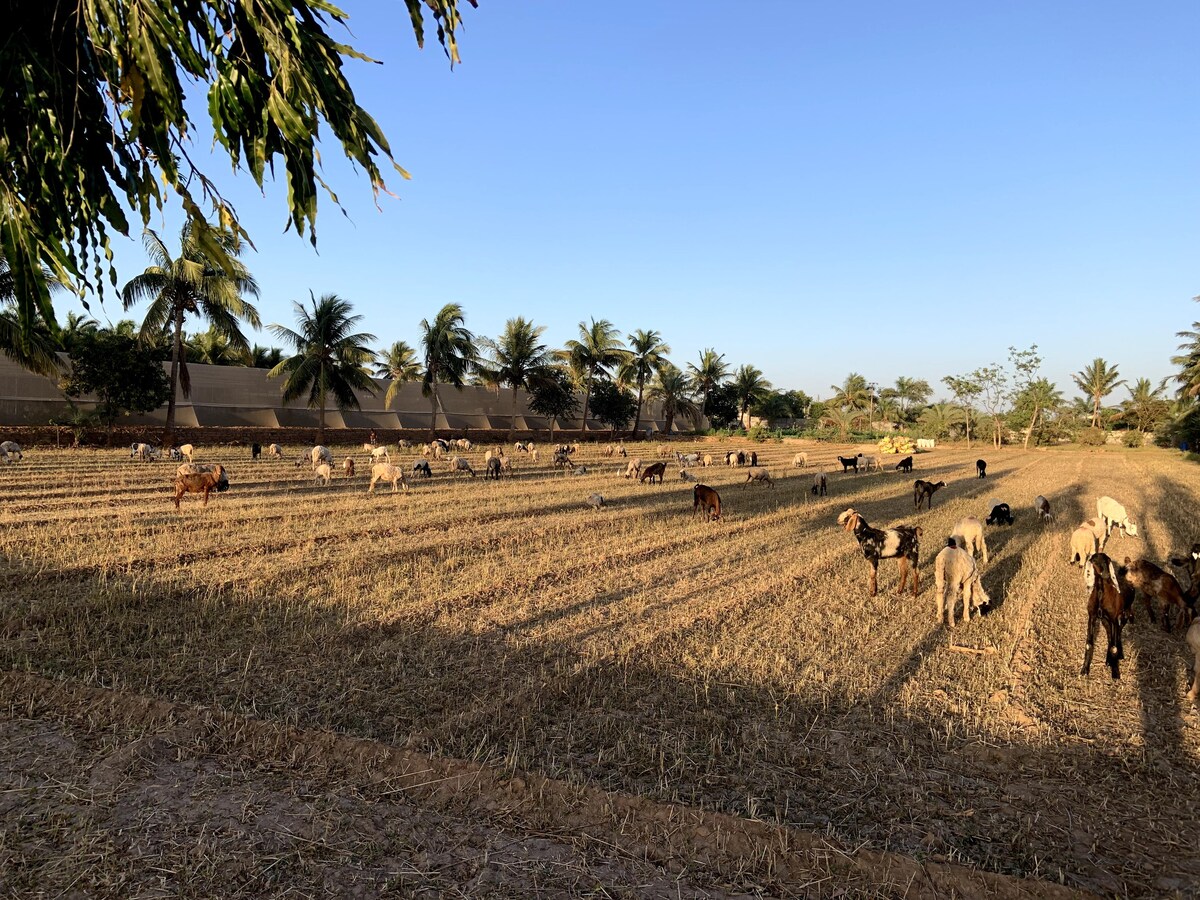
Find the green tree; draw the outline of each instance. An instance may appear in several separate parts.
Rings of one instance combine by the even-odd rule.
[[[1014,387],[1013,391],[1014,407],[1020,397],[1033,402],[1029,421],[1023,446],[1027,450],[1038,420],[1042,408],[1035,402],[1044,397],[1046,392],[1040,389],[1034,389],[1034,385],[1039,379],[1040,366],[1042,361],[1037,352],[1037,345],[1033,344],[1028,350],[1018,350],[1010,345],[1009,352],[1010,359],[1014,372]]]
[[[819,420],[822,425],[837,428],[840,440],[845,441],[850,430],[865,418],[865,412],[851,408],[845,408],[830,403],[826,407]]]
[[[1182,353],[1171,358],[1171,362],[1180,367],[1180,372],[1174,377],[1179,386],[1179,392],[1182,397],[1193,398],[1200,397],[1200,321],[1192,323],[1192,330],[1178,332],[1177,336],[1186,340],[1177,347]],[[1200,303],[1200,295],[1191,299]]]
[[[219,366],[246,366],[250,359],[250,350],[240,351],[234,348],[229,339],[211,327],[205,331],[192,335],[187,341],[188,358],[190,362]]]
[[[424,373],[422,379],[422,393],[431,401],[431,409],[429,433],[431,439],[435,436],[437,410],[441,405],[438,384],[448,384],[460,391],[476,362],[478,355],[473,334],[465,328],[465,315],[460,305],[448,302],[438,313],[432,323],[427,320],[421,320]]]
[[[375,375],[390,380],[389,385],[385,394],[385,408],[390,409],[403,384],[420,381],[424,373],[416,350],[405,341],[396,341],[376,360]]]
[[[737,424],[738,418],[738,403],[735,386],[727,381],[713,388],[706,402],[707,411],[705,414],[714,428],[729,428]],[[694,391],[695,387],[694,376],[691,376],[691,385]]]
[[[480,343],[487,358],[480,366],[489,382],[499,385],[506,385],[512,389],[510,424],[507,440],[511,442],[515,434],[518,390],[529,391],[532,383],[552,363],[552,354],[540,338],[546,329],[520,317],[507,320],[504,330],[498,339],[484,338]]]
[[[269,369],[273,368],[281,362],[283,358],[283,349],[275,347],[262,347],[256,344],[251,348],[250,357],[250,365],[256,368],[264,368]]]
[[[707,348],[700,352],[698,364],[688,364],[687,369],[693,391],[702,395],[701,409],[704,415],[710,417],[710,421],[715,421],[713,412],[710,408],[710,399],[714,391],[727,381],[730,374],[729,367],[724,361],[724,354],[718,354],[714,348]]]
[[[1024,385],[1014,398],[1014,407],[1009,419],[1013,424],[1026,430],[1025,447],[1036,434],[1040,440],[1050,423],[1046,422],[1046,413],[1057,411],[1063,402],[1062,395],[1055,384],[1044,378],[1038,377]]]
[[[5,18],[5,45],[0,57],[0,120],[0,246],[12,265],[17,285],[19,323],[30,333],[39,318],[54,329],[54,311],[41,271],[45,264],[59,280],[97,288],[109,263],[110,232],[129,234],[128,209],[145,225],[173,193],[190,218],[204,218],[199,204],[206,202],[223,226],[243,235],[234,211],[190,154],[191,135],[210,131],[236,171],[247,171],[261,189],[268,173],[284,171],[289,221],[299,235],[314,228],[319,184],[336,204],[338,199],[316,173],[318,134],[328,152],[333,144],[364,173],[374,192],[386,190],[381,164],[391,165],[404,177],[378,124],[358,103],[342,69],[347,59],[367,59],[326,29],[347,27],[346,15],[324,0],[260,3],[253,0],[110,0],[84,3],[26,3]],[[457,58],[456,33],[460,23],[456,0],[404,0],[419,45],[423,42],[425,19],[431,17],[452,64]],[[188,88],[207,87],[207,103],[188,102]],[[204,128],[190,120],[189,109],[208,112]],[[214,242],[204,249],[216,258],[222,248]]]
[[[1004,425],[1001,410],[1008,394],[1008,376],[997,363],[975,369],[968,377],[981,388],[978,395],[982,405],[988,414],[986,418],[994,446],[998,448],[1002,445]]]
[[[1119,372],[1116,366],[1110,367],[1103,358],[1096,358],[1083,370],[1074,374],[1072,378],[1076,385],[1092,402],[1091,427],[1099,427],[1101,423],[1101,406],[1103,399],[1109,395],[1117,388],[1125,384],[1125,380],[1119,377]]]
[[[588,416],[593,383],[599,374],[608,374],[626,358],[627,351],[619,339],[617,329],[607,320],[591,320],[590,326],[583,322],[579,323],[579,340],[569,340],[557,356],[568,361],[584,378],[583,429],[586,434]]]
[[[766,379],[761,371],[752,365],[743,365],[736,372],[733,379],[734,392],[737,399],[740,424],[746,427],[747,416],[751,407],[757,404],[767,397],[772,389],[771,383]]]
[[[983,387],[970,376],[944,376],[942,382],[951,390],[963,413],[963,420],[968,450],[971,446],[971,418],[972,400],[983,392]]]
[[[96,396],[95,416],[105,424],[110,444],[113,424],[118,417],[155,411],[169,398],[170,386],[161,364],[149,350],[130,337],[109,331],[96,331],[82,334],[76,346],[69,375],[65,377],[60,386],[67,398],[78,398],[89,394]]]
[[[271,370],[268,377],[275,378],[286,376],[283,386],[283,399],[286,404],[308,394],[308,407],[319,410],[318,443],[324,443],[327,399],[331,397],[339,410],[361,408],[355,390],[374,396],[375,390],[368,367],[375,355],[366,346],[376,338],[373,334],[354,332],[362,317],[352,314],[352,304],[334,294],[325,294],[319,300],[310,293],[311,309],[293,301],[298,331],[274,323],[270,327],[272,334],[296,351],[294,355],[283,360]]]
[[[61,329],[59,339],[64,351],[70,355],[77,343],[84,335],[93,334],[99,330],[100,325],[98,321],[90,316],[77,314],[73,311],[67,313],[66,320]]]
[[[172,339],[170,378],[171,387],[163,443],[169,445],[173,442],[177,389],[182,386],[184,397],[190,396],[190,381],[184,349],[184,321],[188,315],[199,317],[226,340],[235,352],[249,353],[249,345],[240,328],[241,319],[257,329],[261,323],[256,309],[242,295],[258,296],[258,284],[237,258],[240,244],[229,231],[216,231],[202,221],[189,220],[180,231],[180,254],[174,257],[155,231],[146,230],[143,243],[152,265],[125,285],[122,295],[125,310],[144,300],[151,301],[140,328],[140,340],[151,345],[166,332]],[[217,253],[210,251],[211,245],[219,249]]]
[[[550,441],[554,440],[556,422],[560,418],[567,418],[575,415],[579,408],[579,402],[574,389],[572,378],[565,368],[558,366],[551,366],[540,372],[530,385],[529,407],[534,413],[548,417],[550,424]]]
[[[881,399],[887,399],[894,400],[897,404],[901,415],[904,420],[909,420],[911,411],[915,408],[926,405],[933,391],[927,380],[901,376],[896,379],[894,387],[884,389],[881,393]]]
[[[860,374],[851,372],[841,385],[831,385],[830,389],[835,392],[829,402],[841,408],[857,409],[867,409],[871,404],[872,397],[866,378]]]
[[[55,335],[50,324],[42,318],[40,308],[36,308],[30,313],[35,320],[24,324],[21,319],[18,283],[15,274],[9,267],[3,251],[0,246],[0,352],[22,367],[38,374],[54,377],[62,373],[56,352],[62,344]],[[48,291],[53,283],[48,272],[43,272],[40,277],[46,282]]]
[[[615,437],[616,429],[626,427],[637,411],[637,401],[631,392],[616,382],[606,378],[598,378],[593,385],[592,396],[592,415],[602,423],[610,427],[610,437]]]
[[[921,412],[918,421],[924,431],[929,435],[938,439],[943,439],[952,435],[954,426],[964,422],[964,414],[961,408],[948,403],[937,403],[929,406]]]
[[[661,338],[657,331],[638,330],[627,335],[628,345],[628,354],[619,366],[618,380],[637,385],[637,407],[631,432],[631,437],[636,436],[639,429],[646,383],[653,376],[668,362],[667,357],[672,350]]]
[[[1131,396],[1122,403],[1120,418],[1142,433],[1150,432],[1170,417],[1170,404],[1165,397],[1167,379],[1163,379],[1155,388],[1150,379],[1138,378],[1133,387],[1125,386]]]
[[[692,381],[683,371],[668,361],[664,361],[657,369],[648,391],[649,398],[661,404],[665,421],[666,434],[670,435],[677,415],[683,415],[692,423],[693,429],[698,428],[702,413],[700,407],[690,397]]]

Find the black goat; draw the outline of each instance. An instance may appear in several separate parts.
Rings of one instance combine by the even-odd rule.
[[[898,463],[895,468],[899,471],[906,473],[911,473],[913,468],[913,457],[909,455]]]
[[[979,478],[986,478],[986,470],[987,464],[985,460],[981,459],[976,461],[977,474]]]
[[[840,454],[837,458],[843,467],[843,473],[845,473],[848,469],[853,468],[856,473],[858,472],[859,457],[841,457]]]
[[[1014,521],[1009,504],[1005,503],[998,503],[992,507],[991,511],[986,520],[986,525],[1006,525],[1011,526]]]
[[[415,461],[412,467],[412,471],[417,477],[430,478],[432,477],[431,469],[428,461],[423,459]]]
[[[916,510],[920,510],[922,502],[924,502],[927,510],[931,508],[931,502],[933,494],[940,488],[945,486],[945,482],[941,481],[934,483],[929,482],[918,479],[914,483],[914,502]]]
[[[262,450],[261,445],[256,442],[252,444],[251,449],[252,459],[257,460],[260,458]]]
[[[880,559],[898,558],[900,562],[900,582],[897,595],[903,594],[911,565],[913,579],[912,592],[914,598],[919,591],[919,575],[918,570],[919,542],[922,531],[921,527],[902,525],[885,530],[873,529],[852,507],[839,515],[837,521],[847,532],[853,533],[872,568],[870,579],[870,595],[875,596],[877,592],[877,570]]]

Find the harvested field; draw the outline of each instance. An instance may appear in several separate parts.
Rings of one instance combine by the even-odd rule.
[[[428,872],[433,892],[597,895],[596,883],[644,884],[632,896],[980,891],[963,867],[1107,893],[1153,896],[1195,892],[1200,876],[1200,727],[1186,697],[1189,665],[1183,641],[1140,619],[1128,629],[1121,682],[1110,681],[1100,656],[1089,678],[1078,676],[1085,630],[1083,576],[1066,562],[1069,531],[1108,493],[1127,505],[1144,539],[1113,536],[1110,553],[1160,560],[1194,542],[1200,471],[1167,451],[938,451],[917,456],[912,476],[897,473],[829,475],[829,497],[810,496],[812,473],[848,447],[809,447],[810,468],[792,468],[796,444],[754,445],[777,485],[743,484],[746,468],[691,469],[723,495],[723,521],[702,522],[672,459],[662,487],[620,478],[625,462],[586,444],[577,455],[589,474],[555,472],[544,444],[539,466],[512,454],[517,471],[497,482],[450,473],[444,462],[408,493],[367,495],[366,456],[355,447],[360,476],[320,488],[294,460],[250,462],[247,450],[198,450],[197,461],[227,465],[231,491],[171,508],[172,463],[133,463],[126,451],[30,452],[22,464],[1,468],[2,668],[64,683],[59,694],[29,675],[8,675],[0,747],[33,747],[63,770],[48,782],[29,759],[0,767],[0,841],[0,888],[122,894],[176,893],[189,876],[194,894],[324,893],[350,877],[368,895],[403,869],[409,894]],[[275,744],[257,758],[244,723],[293,731],[298,747],[327,729],[423,758],[460,760],[496,772],[763,822],[764,843],[792,834],[859,850],[853,872],[814,851],[811,872],[763,854],[699,854],[688,844],[620,844],[618,825],[581,844],[581,822],[499,803],[491,819],[415,797],[383,797],[374,775],[315,772]],[[981,569],[993,605],[986,617],[951,631],[935,624],[932,560],[958,517],[985,514],[992,496],[1012,504],[1017,524],[986,531],[992,561]],[[908,521],[923,527],[920,597],[895,598],[896,562],[881,562],[878,598],[866,596],[869,566],[834,518],[851,504],[877,527]],[[263,837],[256,822],[278,822],[316,847],[308,866],[278,865],[264,882],[230,863],[186,875],[201,834],[214,861],[307,854],[295,840]],[[212,794],[223,770],[218,807],[164,800],[168,824],[117,813],[123,784],[152,804],[167,780]],[[96,709],[96,690],[181,704],[152,724]],[[913,512],[912,479],[947,480],[929,511]],[[503,848],[500,882],[480,881],[475,856]],[[174,734],[168,724],[196,706],[212,712],[203,729]],[[52,863],[55,851],[88,845],[104,864]],[[1043,527],[1030,506],[1038,493],[1051,499],[1058,522]],[[534,835],[549,862],[511,850]],[[112,837],[159,827],[168,843]],[[721,455],[736,442],[670,445]],[[1002,890],[1050,894],[1052,885],[1028,880]],[[362,827],[379,839],[342,840],[334,832]],[[110,758],[125,746],[148,747],[123,758],[114,775]],[[654,446],[630,445],[631,456],[657,460]],[[429,845],[462,848],[430,862]],[[976,457],[988,459],[988,478],[975,479]],[[58,822],[56,841],[31,826]],[[484,445],[466,455],[482,473]],[[594,491],[607,499],[603,510],[585,506]],[[255,834],[240,851],[231,834]]]

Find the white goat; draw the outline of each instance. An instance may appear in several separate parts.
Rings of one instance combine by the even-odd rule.
[[[326,463],[321,463],[313,467],[314,482],[328,486],[332,478],[332,468],[330,464]]]
[[[372,448],[370,452],[373,462],[379,462],[381,461],[390,462],[390,456],[388,450],[388,448],[384,445]]]
[[[189,462],[193,461],[193,456],[195,448],[191,443],[179,446],[178,450],[183,457]]]
[[[1104,531],[1100,546],[1103,550],[1109,536],[1114,528],[1118,528],[1127,535],[1131,537],[1137,537],[1137,525],[1129,519],[1126,509],[1111,497],[1103,496],[1097,502],[1098,517],[1103,525]]]
[[[1195,702],[1200,692],[1200,619],[1193,622],[1186,633],[1186,642],[1194,657],[1192,684],[1187,694],[1187,698]]]
[[[1077,527],[1071,535],[1069,547],[1069,563],[1074,565],[1077,560],[1080,565],[1086,568],[1090,557],[1096,554],[1101,546],[1101,541],[1104,531],[1103,526],[1095,519],[1089,519]]]
[[[969,622],[972,609],[976,610],[977,616],[982,616],[980,607],[988,605],[991,601],[980,582],[977,566],[972,555],[959,547],[948,545],[939,552],[935,560],[935,591],[937,620],[940,624],[947,615],[949,627],[954,627],[954,608],[961,594],[963,605],[963,618]],[[946,592],[948,587],[950,592],[947,603]]]
[[[807,452],[797,452],[793,459],[793,466],[799,468],[806,468],[808,465],[808,456]]]
[[[310,452],[311,463],[314,468],[321,463],[326,463],[332,466],[334,461],[331,451],[325,446],[318,445],[312,448]]]
[[[451,472],[468,472],[473,479],[475,474],[470,464],[468,459],[456,456],[450,460],[449,466]]]
[[[281,445],[272,442],[267,449],[267,455],[276,459],[283,459],[283,451]]]
[[[622,477],[629,478],[636,478],[640,473],[642,466],[642,460],[639,458],[635,458],[628,462]]]
[[[699,477],[690,472],[686,469],[682,469],[679,471],[680,479],[685,482],[692,482],[699,483]]]
[[[605,501],[603,496],[598,493],[594,493],[589,495],[585,502],[591,507],[595,509],[599,509],[605,507]]]
[[[389,463],[377,463],[372,466],[372,476],[367,493],[373,493],[377,482],[381,481],[390,482],[392,487],[392,492],[397,492],[397,484],[403,485],[404,491],[409,492],[409,486],[401,469]]]
[[[0,453],[5,462],[13,462],[12,457],[15,457],[17,462],[23,460],[23,451],[18,443],[11,441],[5,441],[0,444]]]
[[[969,516],[959,520],[951,534],[956,546],[970,553],[973,559],[977,554],[981,555],[983,564],[988,563],[988,551],[985,538],[983,525],[977,517]]]

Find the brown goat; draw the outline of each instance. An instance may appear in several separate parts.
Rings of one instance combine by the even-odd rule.
[[[186,493],[203,495],[203,505],[206,506],[209,495],[212,491],[222,492],[228,488],[228,481],[222,466],[214,465],[210,471],[198,473],[177,474],[174,485],[175,493],[173,498],[175,507],[179,511],[181,498]]]
[[[1128,557],[1125,557],[1125,577],[1128,585],[1141,594],[1152,623],[1156,621],[1152,600],[1157,599],[1162,602],[1163,623],[1164,629],[1169,632],[1172,630],[1172,620],[1168,613],[1173,608],[1175,624],[1182,628],[1187,625],[1191,617],[1190,606],[1176,578],[1148,560],[1142,559],[1132,563]],[[1132,621],[1132,603],[1129,617]]]
[[[1116,565],[1104,552],[1098,552],[1090,557],[1086,563],[1090,585],[1087,603],[1088,621],[1085,653],[1080,675],[1089,675],[1098,623],[1103,623],[1107,638],[1106,661],[1113,679],[1120,679],[1119,661],[1124,658],[1122,635],[1122,627],[1128,615],[1128,606],[1131,601],[1127,587],[1122,584]]]
[[[922,502],[924,502],[927,510],[931,508],[931,502],[933,494],[940,488],[945,486],[945,482],[941,481],[933,483],[918,479],[914,483],[914,501],[916,510],[920,510]]]
[[[716,521],[721,519],[721,500],[717,491],[707,485],[697,484],[693,490],[694,503],[693,508],[693,519],[698,509],[703,509],[709,521]]]
[[[346,477],[354,477],[355,473],[355,463],[354,459],[350,457],[345,457],[343,465],[344,472]]]
[[[656,476],[660,485],[663,483],[666,465],[666,462],[657,462],[646,466],[642,471],[639,478],[639,482],[645,482],[648,478],[653,485]]]

